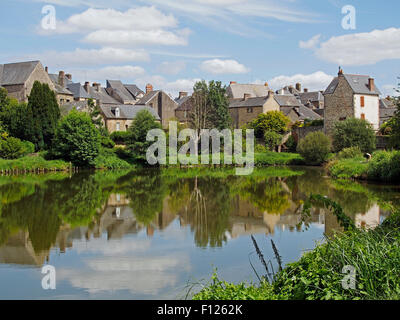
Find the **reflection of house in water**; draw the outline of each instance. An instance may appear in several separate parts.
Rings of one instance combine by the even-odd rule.
[[[9,237],[7,241],[4,245],[0,247],[0,263],[5,264],[11,264],[40,266],[43,265],[48,258],[49,252],[47,251],[43,251],[39,253],[36,253],[29,238],[29,233],[24,231],[19,231],[18,233],[13,235]]]
[[[362,228],[368,229],[372,229],[376,227],[380,224],[381,220],[381,214],[379,206],[375,204],[364,214],[356,214],[355,219],[355,223],[357,227]]]

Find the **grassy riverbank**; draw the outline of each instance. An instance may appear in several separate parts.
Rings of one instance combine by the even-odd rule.
[[[373,154],[372,159],[368,161],[361,156],[361,155],[350,158],[332,160],[327,166],[328,171],[331,176],[335,178],[346,179],[357,179],[393,183],[400,182],[400,151],[378,151]]]
[[[193,297],[197,300],[321,300],[339,299],[344,300],[363,299],[367,300],[376,299],[400,299],[400,272],[398,268],[400,261],[400,213],[395,213],[380,226],[371,231],[353,230],[338,234],[319,245],[312,251],[307,253],[297,262],[287,265],[281,272],[277,274],[273,283],[263,282],[259,284],[233,284],[220,280],[215,274],[210,284]],[[342,272],[344,266],[351,266],[355,268],[356,274],[356,284],[355,289],[343,289],[342,282],[345,276]]]

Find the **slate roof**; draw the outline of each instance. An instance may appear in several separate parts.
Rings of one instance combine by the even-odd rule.
[[[344,76],[346,80],[349,84],[354,94],[378,95],[382,94],[381,93],[375,83],[375,86],[374,91],[370,91],[368,86],[370,77],[365,75],[358,75],[344,74]],[[339,80],[337,76],[336,78],[334,78],[325,91],[324,94],[333,94],[336,89],[339,82]]]
[[[302,105],[300,101],[293,95],[275,95],[274,97],[278,104],[282,107],[286,106],[291,107],[299,107]]]
[[[314,120],[321,120],[324,118],[312,110],[307,107],[306,107],[303,105],[302,104],[299,108],[295,108],[300,117],[298,118],[301,120],[307,120],[305,119]]]
[[[256,84],[231,84],[227,89],[227,93],[230,98],[237,99],[244,98],[244,94],[250,94],[250,97],[262,97],[267,96],[270,89],[268,86]]]
[[[74,97],[74,98],[79,99],[77,98],[87,99],[91,98],[90,96],[83,87],[80,83],[72,83],[67,86],[67,89],[73,93]]]
[[[123,100],[123,104],[124,103],[136,100],[136,99],[125,87],[120,80],[107,80],[106,82],[107,84],[107,88],[112,88],[115,93]]]
[[[255,97],[253,98],[249,98],[245,100],[243,98],[241,99],[232,99],[230,103],[229,108],[251,107],[260,107],[264,105],[267,100],[267,97]]]
[[[67,88],[63,88],[63,87],[56,83],[54,83],[55,89],[58,94],[70,95],[73,96],[73,93],[69,90]]]
[[[50,79],[51,79],[54,84],[58,84],[59,79],[59,75],[57,74],[49,74]],[[73,81],[69,80],[65,75],[64,77],[64,81],[65,87],[69,87],[67,86],[73,83]]]
[[[41,62],[37,61],[31,61],[29,62],[23,62],[0,65],[0,73],[1,77],[0,82],[1,85],[11,85],[24,84],[32,73],[36,67]]]
[[[395,108],[395,106],[393,102],[391,100],[384,98],[385,99],[380,99],[380,108]]]
[[[130,120],[135,118],[138,112],[145,110],[149,111],[155,118],[156,120],[160,120],[160,118],[156,111],[152,108],[147,106],[139,106],[135,105],[131,106],[127,105],[117,105],[115,106],[100,106],[101,110],[107,119],[128,119]],[[115,116],[115,112],[116,108],[120,108],[120,115],[118,118]]]
[[[160,90],[155,90],[157,91],[152,91],[145,94],[144,97],[139,100],[136,105],[145,105],[149,103],[157,94],[161,92]]]
[[[295,88],[292,86],[286,86],[276,91],[276,94],[291,95],[291,94],[296,95],[300,94],[300,91],[299,91]]]
[[[112,97],[107,93],[105,88],[101,87],[100,88],[99,92],[93,87],[89,87],[89,97],[95,100],[99,100],[100,102],[100,104],[106,104],[111,105],[109,104],[116,105],[120,105],[120,102],[119,102]]]
[[[324,99],[323,95],[321,92],[317,91],[315,92],[307,92],[299,93],[298,95],[300,100],[302,104],[305,104],[310,101],[310,102],[314,102],[323,101]]]
[[[128,90],[130,94],[136,98],[138,95],[143,94],[145,93],[139,88],[136,85],[132,84],[124,84],[124,87]]]
[[[176,111],[190,111],[192,107],[192,104],[190,103],[185,103],[191,99],[191,96],[187,96],[180,98],[176,98],[175,101],[178,104],[178,108],[176,108]]]

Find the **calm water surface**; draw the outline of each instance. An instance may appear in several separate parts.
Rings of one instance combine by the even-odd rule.
[[[308,227],[302,226],[302,204],[312,192],[326,195],[340,203],[358,226],[375,227],[388,215],[388,203],[400,204],[400,189],[393,187],[334,181],[326,177],[322,170],[302,168],[280,169],[258,169],[249,177],[230,176],[221,171],[208,176],[200,173],[197,177],[189,172],[173,170],[161,171],[111,172],[82,173],[71,176],[64,174],[16,177],[0,177],[0,299],[175,299],[184,298],[189,286],[200,281],[207,281],[215,268],[223,279],[235,282],[256,279],[248,259],[262,272],[249,236],[254,234],[267,259],[276,267],[270,242],[273,238],[285,263],[296,261],[305,252],[314,248],[316,243],[339,228],[336,219],[323,208],[314,208],[307,222]],[[57,290],[43,290],[41,269],[46,263],[56,267]]]

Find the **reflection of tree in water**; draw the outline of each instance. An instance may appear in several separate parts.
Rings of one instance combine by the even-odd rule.
[[[283,180],[280,178],[272,178],[266,179],[259,177],[255,178],[249,178],[241,180],[238,186],[237,191],[240,196],[248,201],[249,201],[261,211],[271,214],[283,214],[290,206],[289,198],[290,190]]]
[[[138,221],[146,225],[150,224],[155,219],[157,215],[161,213],[163,208],[163,201],[166,195],[167,189],[158,170],[148,170],[144,171],[136,172],[130,175],[130,179],[128,184],[124,186],[124,191],[129,199],[131,200],[130,204]]]
[[[194,235],[196,244],[201,247],[208,247],[206,246],[217,247],[222,246],[227,240],[225,234],[229,227],[229,217],[232,206],[232,195],[230,191],[230,187],[228,182],[221,179],[197,178],[188,180],[191,192],[189,200],[180,214],[184,222],[190,224]]]

